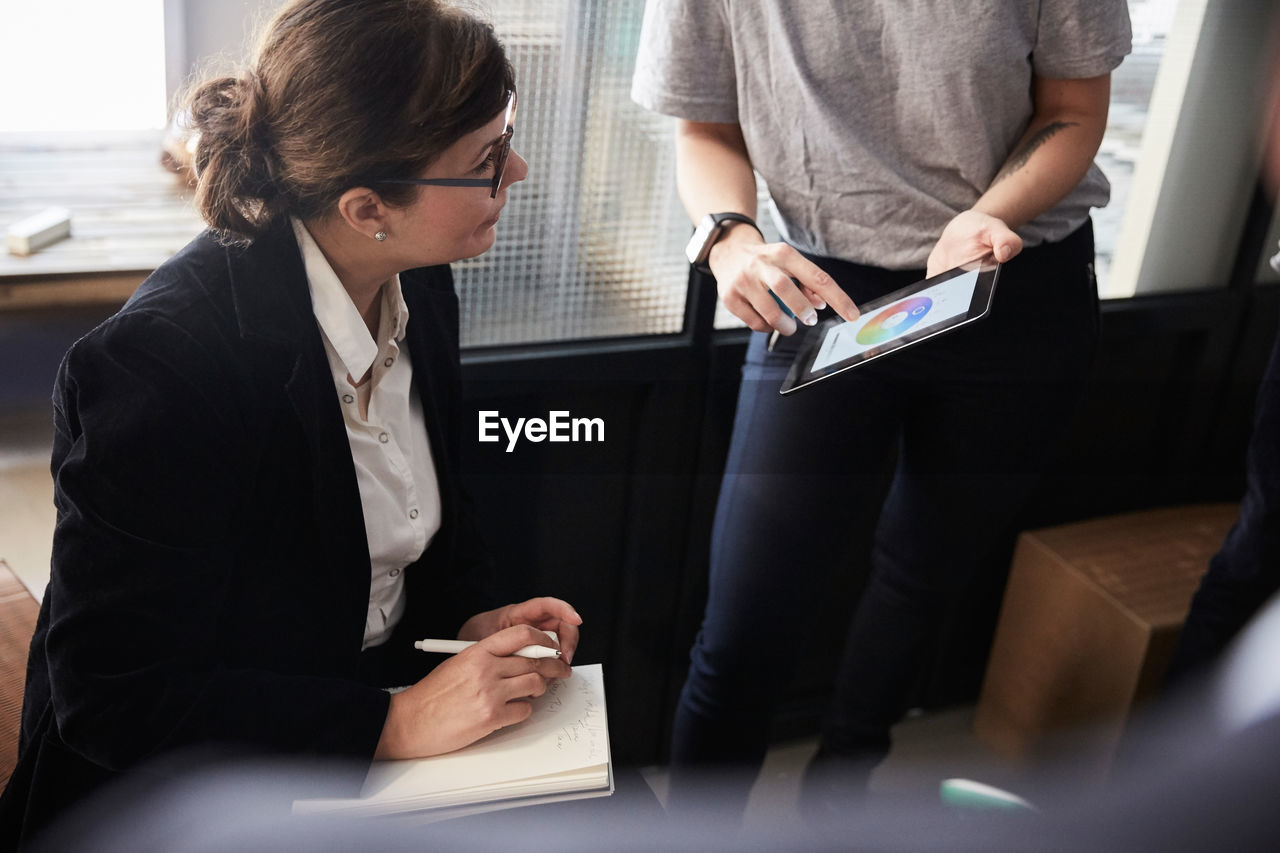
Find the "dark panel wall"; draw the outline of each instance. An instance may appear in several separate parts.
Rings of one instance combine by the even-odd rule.
[[[582,661],[603,660],[610,681],[611,713],[620,760],[653,761],[663,759],[672,707],[704,600],[707,546],[719,475],[730,431],[745,334],[731,331],[707,336],[705,348],[692,335],[601,351],[589,344],[554,352],[488,354],[465,365],[466,397],[475,409],[497,409],[509,416],[540,415],[554,408],[606,419],[608,446],[521,444],[510,455],[494,444],[467,447],[477,501],[500,528],[493,544],[514,590],[555,592],[574,601],[586,618]],[[1101,347],[1091,382],[1060,456],[1023,522],[1028,528],[1155,505],[1238,499],[1253,395],[1275,332],[1278,303],[1275,289],[1118,301],[1105,305]],[[937,666],[921,684],[920,703],[934,706],[972,698],[977,689],[1006,567],[995,567],[990,580],[956,603]],[[783,698],[777,735],[797,735],[815,727],[844,622],[865,579],[866,564],[850,566],[844,583],[815,604],[814,618],[827,626],[802,657],[796,682]],[[864,536],[875,519],[863,519]]]
[[[35,408],[47,408],[56,371],[63,354],[72,343],[116,310],[115,306],[92,306],[86,307],[0,312],[0,417]]]
[[[538,592],[561,595],[574,603],[587,619],[580,661],[604,661],[609,681],[612,731],[619,762],[655,762],[664,759],[670,714],[705,597],[706,545],[732,419],[745,333],[710,331],[710,288],[699,280],[685,335],[637,340],[580,342],[567,346],[468,352],[464,359],[465,398],[472,412],[495,410],[508,418],[543,417],[555,409],[605,421],[603,444],[522,443],[506,454],[506,441],[463,445],[474,496],[486,518],[488,539],[513,599]],[[1254,392],[1273,340],[1280,303],[1276,288],[1237,289],[1105,303],[1101,350],[1087,394],[1061,454],[1024,522],[1031,527],[1162,504],[1238,499]],[[44,418],[55,367],[67,345],[109,312],[79,310],[0,316],[0,429],[17,417]],[[922,704],[961,701],[975,692],[1000,592],[1000,571],[954,607],[944,654],[920,690]],[[812,731],[827,688],[831,651],[865,577],[866,566],[851,565],[841,589],[830,590],[814,616],[830,627],[802,657],[801,672],[783,699],[779,736]]]

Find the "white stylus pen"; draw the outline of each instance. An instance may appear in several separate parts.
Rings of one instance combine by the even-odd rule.
[[[475,644],[475,641],[448,640],[436,639],[425,639],[414,642],[414,648],[422,651],[449,654],[456,654]],[[512,655],[532,659],[561,657],[561,652],[557,649],[535,644],[516,650]]]

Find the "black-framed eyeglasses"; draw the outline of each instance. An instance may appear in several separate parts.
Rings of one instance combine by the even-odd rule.
[[[382,179],[377,183],[459,187],[490,187],[490,198],[495,198],[500,187],[505,167],[511,147],[516,106],[516,93],[510,90],[504,117],[504,133],[493,145],[494,173],[492,178],[427,178]]]

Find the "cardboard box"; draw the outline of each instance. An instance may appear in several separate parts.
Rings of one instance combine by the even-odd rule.
[[[1022,533],[1019,538],[974,722],[976,736],[1005,757],[1023,761],[1057,758],[1066,748],[1085,774],[1106,774],[1130,709],[1158,689],[1199,581],[1239,513],[1237,504],[1213,504],[1146,511]]]

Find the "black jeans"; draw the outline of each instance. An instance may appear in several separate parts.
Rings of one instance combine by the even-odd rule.
[[[877,760],[887,752],[890,726],[900,718],[923,653],[936,641],[940,613],[948,597],[977,571],[1007,554],[1014,516],[1026,501],[1071,415],[1096,345],[1098,313],[1091,224],[1087,223],[1062,242],[1027,249],[1002,269],[990,317],[784,398],[777,393],[798,345],[799,333],[766,353],[765,334],[755,334],[748,348],[733,434],[712,534],[708,600],[677,711],[672,745],[673,797],[680,796],[681,779],[701,778],[698,769],[739,767],[743,797],[764,754],[776,693],[787,686],[794,672],[793,652],[812,627],[811,610],[857,549],[871,549],[871,575],[849,626],[822,737],[823,754]],[[815,258],[859,304],[923,277],[922,271],[887,271],[833,259]],[[851,540],[847,531],[856,513],[876,511],[865,498],[895,440],[899,447],[898,464],[871,543]]]

